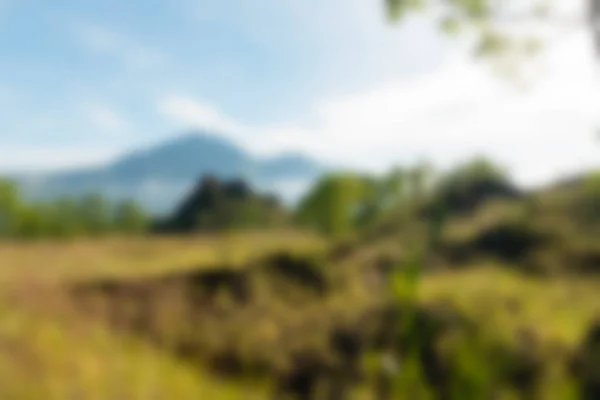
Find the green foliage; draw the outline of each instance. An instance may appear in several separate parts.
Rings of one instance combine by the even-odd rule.
[[[86,231],[86,226],[84,221],[79,216],[80,208],[76,200],[65,198],[60,198],[53,204],[52,215],[53,217],[51,227],[53,236],[62,237],[73,237],[81,234]]]
[[[580,189],[574,193],[568,208],[568,211],[574,221],[577,221],[580,225],[593,228],[596,227],[596,232],[600,231],[600,174],[597,172],[589,175],[584,178]]]
[[[118,230],[125,233],[140,233],[146,231],[149,226],[149,217],[139,204],[129,200],[121,202],[117,205],[115,213],[115,225]]]
[[[428,196],[433,182],[434,170],[428,163],[420,163],[412,167],[406,168],[395,167],[382,176],[377,177],[348,173],[340,173],[327,176],[317,183],[300,204],[297,211],[297,219],[301,223],[319,228],[322,232],[339,237],[374,230],[378,225],[387,223],[392,219],[400,220],[413,214],[417,208]]]
[[[17,185],[9,180],[0,179],[0,236],[9,236],[14,234],[17,229],[19,209],[21,205],[20,198]]]
[[[456,181],[465,181],[475,179],[491,179],[506,182],[508,179],[508,175],[504,169],[485,158],[481,157],[477,157],[464,163],[460,164],[448,175],[448,179]]]
[[[386,0],[386,5],[389,12],[389,16],[393,19],[400,19],[404,17],[409,11],[422,10],[427,4],[427,0]]]
[[[488,57],[502,52],[506,52],[510,48],[511,44],[510,39],[504,34],[498,31],[493,29],[488,28],[483,30],[482,30],[480,39],[475,49],[475,54],[482,57]]]
[[[89,232],[97,235],[106,233],[112,228],[111,213],[110,206],[107,200],[100,194],[92,194],[84,197],[79,204],[79,214],[82,219],[84,224]]]
[[[483,158],[475,158],[456,167],[442,177],[435,190],[433,202],[429,207],[445,210],[449,213],[463,213],[473,211],[480,205],[492,198],[514,198],[519,196],[519,191],[509,179],[507,174],[502,168]]]
[[[175,211],[161,228],[171,231],[183,232],[198,231],[216,231],[237,228],[252,228],[273,226],[283,223],[285,219],[285,213],[277,199],[269,196],[264,196],[254,192],[244,181],[238,180],[223,182],[213,177],[205,177]]]
[[[374,210],[377,187],[371,178],[347,173],[326,176],[315,186],[301,202],[298,208],[297,217],[299,222],[319,228],[324,232],[336,236],[350,235]]]
[[[445,34],[449,36],[455,36],[461,33],[463,26],[461,19],[453,15],[449,15],[442,18],[439,23],[441,31]]]
[[[22,209],[19,214],[17,233],[19,236],[27,238],[34,238],[43,236],[47,230],[47,219],[41,208],[33,207],[29,206]]]
[[[542,47],[541,36],[525,37],[517,29],[511,30],[511,23],[516,20],[521,21],[543,22],[551,24],[562,24],[561,17],[552,12],[558,1],[521,1],[517,12],[515,11],[514,2],[498,0],[385,0],[388,18],[397,21],[401,21],[412,13],[431,9],[439,18],[438,22],[439,28],[445,35],[453,36],[465,32],[472,33],[475,39],[474,50],[476,56],[493,60],[492,66],[500,73],[507,74],[512,78],[518,77],[519,62],[537,53]],[[600,13],[600,8],[597,1],[589,0],[591,5],[588,9],[589,14],[587,19],[591,33],[596,44],[600,43],[600,34],[594,25]]]
[[[100,235],[113,232],[134,233],[141,233],[148,229],[149,217],[141,207],[134,202],[128,200],[114,206],[100,194],[92,194],[80,199],[62,198],[53,202],[39,203],[29,203],[22,199],[17,186],[14,182],[0,179],[0,237],[21,238],[27,239],[32,238],[50,237],[63,238],[84,235]]]

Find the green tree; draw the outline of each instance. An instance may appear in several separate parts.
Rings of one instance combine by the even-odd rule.
[[[150,220],[149,217],[141,206],[135,202],[130,200],[126,200],[118,204],[115,211],[115,226],[117,230],[127,233],[140,233],[144,232],[148,229]]]
[[[82,213],[78,203],[76,200],[64,197],[57,200],[53,205],[53,229],[55,234],[60,237],[73,237],[85,233],[85,228]]]
[[[83,226],[86,232],[96,235],[106,233],[112,229],[112,218],[110,206],[106,198],[99,194],[93,194],[83,197],[78,206],[79,209],[77,214],[80,216]]]
[[[396,211],[401,207],[405,206],[407,202],[407,174],[405,169],[398,167],[393,167],[390,172],[379,178],[364,178],[365,189],[361,201],[360,211],[356,216],[357,227],[363,229],[373,227],[383,220],[387,219],[392,211]]]
[[[297,217],[300,222],[314,226],[329,234],[336,236],[341,236],[352,233],[363,216],[368,206],[373,203],[376,187],[372,179],[354,174],[337,174],[324,177],[309,193],[301,202],[298,208]]]
[[[420,162],[407,169],[406,174],[406,179],[407,191],[410,197],[411,202],[417,204],[421,203],[427,195],[432,185],[434,176],[434,169],[432,165],[426,162]]]
[[[456,213],[470,212],[484,202],[494,197],[511,198],[519,196],[520,192],[510,180],[508,175],[503,168],[484,158],[478,157],[459,165],[447,173],[441,180],[437,188],[434,200],[438,206],[444,208],[451,213]]]
[[[388,204],[392,205],[401,202],[406,199],[407,176],[406,171],[399,167],[395,167],[384,177],[383,188],[385,198],[384,201],[386,205]]]
[[[18,225],[19,211],[21,205],[21,201],[17,185],[12,181],[4,179],[0,179],[0,236],[7,236],[15,234]]]
[[[19,215],[18,222],[15,234],[19,237],[26,238],[39,238],[47,235],[49,231],[48,217],[43,211],[41,207],[37,206],[28,205],[23,207],[19,211]]]
[[[587,25],[594,41],[596,53],[600,56],[600,0],[587,0],[587,16],[568,15],[560,13],[559,0],[508,1],[504,0],[385,0],[388,18],[396,22],[401,21],[408,15],[429,9],[437,19],[437,23],[441,31],[448,35],[456,35],[467,33],[476,40],[473,46],[474,55],[492,60],[490,64],[497,72],[514,80],[520,78],[520,63],[536,53],[544,46],[542,30],[521,29],[524,25],[528,26],[544,24],[551,29],[559,29],[563,31]]]
[[[286,216],[285,210],[280,206],[279,201],[275,198],[257,193],[244,180],[233,180],[225,183],[213,176],[206,176],[200,180],[196,186],[168,220],[164,222],[162,229],[181,232],[200,231],[213,231],[242,228],[272,226],[284,221]]]

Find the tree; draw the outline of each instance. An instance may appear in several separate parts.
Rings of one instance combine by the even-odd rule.
[[[463,213],[472,211],[486,201],[494,197],[513,198],[520,196],[520,192],[510,180],[507,174],[504,170],[487,159],[478,157],[468,161],[456,167],[444,176],[438,186],[434,200],[437,207],[443,207],[448,213]]]
[[[285,219],[285,214],[277,199],[256,193],[242,180],[235,180],[227,182],[222,182],[213,176],[207,176],[202,179],[170,217],[160,228],[173,231],[184,232],[204,230],[205,231],[212,231],[236,228],[260,227],[276,225]]]
[[[13,182],[5,179],[0,179],[0,235],[10,235],[14,234],[18,224],[18,217],[19,209],[21,206],[21,202],[17,185]]]
[[[52,231],[55,236],[64,237],[73,237],[85,233],[86,228],[83,219],[83,213],[76,200],[64,197],[55,201],[52,207]]]
[[[48,221],[47,215],[45,215],[40,207],[32,206],[29,205],[21,208],[16,231],[16,236],[24,238],[39,238],[47,235],[48,231]]]
[[[112,220],[110,206],[106,198],[99,194],[91,194],[86,196],[80,201],[78,213],[80,216],[82,223],[86,232],[93,234],[103,234],[107,232],[111,229],[111,222]]]
[[[96,235],[119,231],[129,233],[140,233],[146,231],[149,225],[150,218],[139,204],[131,201],[124,201],[115,206],[111,205],[106,198],[99,194],[91,194],[80,199],[64,197],[52,202],[27,203],[21,200],[18,187],[14,182],[4,179],[0,179],[0,236],[16,238],[61,237],[70,237],[91,234]]]
[[[413,204],[417,204],[424,200],[425,197],[432,184],[434,173],[434,169],[432,165],[426,162],[420,162],[406,170],[406,178],[409,195]]]
[[[367,177],[351,174],[335,174],[323,177],[301,202],[298,208],[297,215],[298,220],[302,223],[314,226],[329,234],[336,236],[346,235],[352,232],[363,218],[368,206],[373,203],[376,187],[373,180]]]
[[[385,175],[377,179],[372,179],[368,181],[369,188],[364,199],[364,203],[356,221],[359,228],[367,228],[379,222],[383,219],[387,219],[391,211],[396,211],[400,208],[406,207],[409,200],[409,177],[408,170],[400,167],[394,167]]]
[[[383,188],[385,198],[384,201],[387,204],[395,204],[399,202],[405,198],[406,194],[406,175],[407,175],[405,170],[399,167],[393,167],[386,177],[384,177]]]
[[[424,10],[433,10],[437,16],[440,29],[447,34],[455,35],[467,30],[473,30],[477,39],[474,48],[477,55],[489,57],[494,55],[519,57],[528,56],[541,48],[541,41],[539,36],[533,35],[525,35],[522,29],[514,29],[533,23],[545,23],[557,28],[569,29],[581,25],[588,25],[594,40],[596,53],[600,56],[600,0],[587,0],[587,16],[559,15],[553,5],[557,4],[556,0],[517,1],[503,0],[385,0],[388,16],[394,21],[402,20],[408,14]]]
[[[141,206],[135,202],[130,200],[127,200],[120,203],[116,206],[114,224],[116,229],[125,233],[141,233],[147,230],[149,223],[149,218]]]

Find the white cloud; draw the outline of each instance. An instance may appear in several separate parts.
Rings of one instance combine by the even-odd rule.
[[[0,146],[0,173],[15,172],[21,173],[34,172],[46,172],[63,168],[74,167],[81,168],[82,166],[93,165],[106,162],[118,154],[118,150],[114,148],[93,146],[88,147],[78,146],[64,146],[51,148],[47,146],[33,148],[29,146]]]
[[[84,111],[87,119],[91,124],[100,130],[107,133],[123,133],[129,131],[132,125],[122,116],[107,106],[99,104],[91,104],[86,107]]]
[[[127,66],[133,68],[149,68],[157,66],[164,61],[164,56],[157,50],[151,47],[140,44],[129,37],[104,27],[77,20],[74,25],[78,36],[84,45],[89,49],[95,52],[116,57],[120,59]]]
[[[182,124],[215,128],[237,139],[255,153],[270,153],[287,150],[301,150],[334,163],[380,170],[396,162],[405,163],[424,157],[442,165],[448,165],[470,156],[481,154],[489,155],[509,166],[521,183],[536,183],[592,165],[600,165],[600,144],[594,142],[594,128],[600,125],[600,84],[597,67],[587,32],[581,31],[550,44],[543,58],[539,61],[536,79],[525,92],[489,74],[486,69],[466,57],[451,60],[435,72],[416,79],[391,81],[368,90],[323,101],[315,105],[314,112],[318,122],[315,127],[293,126],[245,126],[229,118],[203,102],[196,102],[190,97],[171,98],[161,101],[161,112],[169,118]]]
[[[203,101],[194,99],[187,96],[174,94],[176,95],[170,95],[161,100],[159,106],[159,110],[161,114],[173,120],[186,125],[201,129],[225,132],[238,132],[245,128],[222,113],[214,107]]]

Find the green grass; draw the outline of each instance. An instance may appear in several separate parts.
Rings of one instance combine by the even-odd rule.
[[[248,399],[261,399],[265,396],[256,385],[239,385],[221,381],[203,372],[196,366],[192,367],[134,338],[116,335],[99,326],[82,325],[78,326],[71,321],[67,322],[14,307],[3,307],[0,311],[0,398],[5,399],[40,399],[59,400],[71,398],[90,399],[103,399],[116,398],[137,400],[154,399],[192,399],[207,398],[219,400]]]
[[[301,253],[322,251],[328,245],[325,240],[315,235],[292,231],[266,231],[264,232],[239,233],[205,236],[158,237],[77,239],[71,241],[41,240],[37,242],[24,242],[0,243],[0,258],[2,265],[0,272],[0,285],[4,282],[9,285],[16,281],[61,282],[74,279],[96,279],[100,277],[110,277],[133,278],[220,265],[238,265],[271,252],[282,250]]]
[[[326,244],[322,239],[296,232],[283,231],[229,234],[220,236],[81,239],[70,241],[42,241],[31,243],[0,243],[0,259],[2,263],[0,280],[0,399],[98,399],[117,398],[137,400],[154,399],[265,399],[265,386],[251,382],[243,384],[220,380],[197,364],[189,365],[166,350],[159,350],[142,339],[114,332],[102,324],[73,313],[56,292],[44,289],[50,284],[80,280],[93,281],[100,278],[140,279],[145,277],[219,265],[240,265],[268,253],[279,250],[304,253],[322,251]]]
[[[600,277],[578,276],[547,278],[532,277],[513,270],[509,267],[490,263],[489,265],[463,269],[458,271],[449,271],[429,274],[423,279],[420,296],[423,302],[447,301],[455,305],[467,315],[472,316],[483,327],[487,327],[491,333],[510,339],[522,329],[531,330],[544,344],[559,343],[572,347],[579,343],[590,323],[600,316]]]
[[[92,282],[102,277],[139,280],[157,275],[221,265],[237,266],[276,250],[318,254],[328,248],[327,241],[314,236],[287,231],[282,232],[243,233],[205,237],[112,238],[66,242],[0,243],[0,258],[3,262],[0,281],[0,399],[65,399],[73,397],[85,399],[125,398],[130,399],[265,399],[268,384],[219,379],[200,363],[189,363],[171,353],[168,348],[160,350],[141,337],[109,329],[100,322],[73,312],[49,291],[42,290],[43,285],[83,279]],[[470,267],[426,273],[418,285],[419,305],[452,304],[463,315],[475,322],[489,340],[510,347],[516,347],[523,332],[532,334],[550,363],[556,351],[563,355],[575,351],[590,324],[600,314],[600,278],[574,275],[551,278],[533,277],[516,272],[514,267],[486,261]],[[360,313],[379,304],[384,286],[369,288],[364,285],[364,269],[384,253],[402,260],[402,249],[390,238],[358,250],[335,265],[325,265],[336,288],[324,298],[297,291],[291,284],[260,273],[256,278],[260,289],[251,303],[238,309],[231,305],[223,306],[224,314],[200,315],[195,336],[203,348],[211,350],[230,349],[250,357],[264,357],[274,364],[286,362],[285,356],[299,348],[311,348],[323,353],[328,351],[327,334],[335,325],[355,321]],[[564,399],[568,384],[563,375],[549,370],[545,381],[546,399]],[[356,393],[357,399],[370,399],[369,388],[361,387]],[[478,364],[467,358],[463,362]]]

